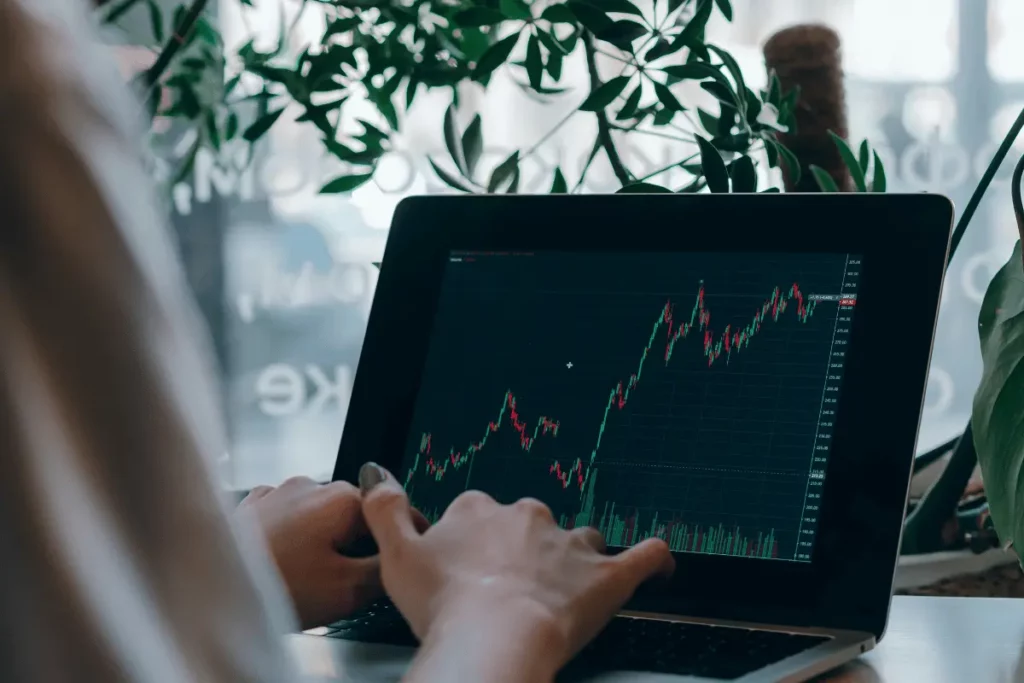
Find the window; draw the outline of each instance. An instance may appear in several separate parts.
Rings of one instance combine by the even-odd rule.
[[[201,154],[190,177],[173,191],[176,227],[183,240],[184,257],[221,355],[225,404],[233,442],[221,470],[228,486],[245,488],[299,474],[325,479],[330,477],[377,274],[372,264],[382,252],[391,213],[402,196],[445,191],[426,163],[427,156],[442,154],[441,122],[450,94],[438,91],[419,98],[392,152],[383,159],[375,179],[346,198],[320,196],[317,189],[337,169],[322,160],[315,130],[282,119],[252,167],[242,172],[226,170]],[[1022,25],[1024,11],[1017,0],[829,0],[734,0],[736,20],[731,26],[718,17],[708,35],[732,50],[753,85],[765,82],[760,46],[774,30],[796,22],[819,21],[837,27],[842,37],[852,138],[869,138],[886,159],[891,191],[933,191],[947,193],[962,207],[1024,98],[1024,49],[1008,27]],[[919,445],[922,451],[958,433],[966,425],[981,364],[975,327],[981,296],[1016,235],[1008,194],[1009,165],[1001,172],[950,270],[943,299]],[[585,64],[578,54],[565,65],[566,80],[580,85],[545,105],[530,100],[510,78],[496,76],[484,98],[473,88],[463,92],[463,110],[483,113],[485,154],[496,161],[515,148],[532,148],[524,167],[523,191],[545,192],[557,165],[571,178],[586,156],[594,122],[587,116],[539,144],[552,122],[573,111],[585,95]],[[229,45],[239,45],[253,35],[269,44],[278,39],[279,3],[258,3],[242,17],[237,0],[221,0],[218,21]],[[622,149],[637,168],[660,169],[691,141],[653,136],[634,136]],[[317,35],[323,19],[309,2],[296,28],[297,45]],[[602,156],[589,193],[617,188]],[[288,23],[301,3],[281,0]],[[601,71],[614,76],[615,61],[604,60]],[[704,94],[699,92],[681,96],[688,105]],[[215,258],[202,250],[213,239]]]

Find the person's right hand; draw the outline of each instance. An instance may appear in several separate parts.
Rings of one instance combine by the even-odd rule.
[[[644,580],[657,575],[669,575],[675,564],[666,542],[652,538],[613,556],[606,555],[604,539],[598,531],[589,527],[567,531],[558,527],[547,505],[527,498],[510,505],[501,505],[485,494],[471,490],[455,499],[437,523],[421,534],[412,523],[409,500],[401,485],[385,470],[370,462],[360,471],[364,518],[381,552],[381,577],[386,591],[424,645],[411,677],[476,680],[547,680],[604,627]]]

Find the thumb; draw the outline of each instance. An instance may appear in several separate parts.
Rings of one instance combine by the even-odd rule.
[[[614,557],[613,561],[621,567],[623,583],[629,587],[630,592],[635,591],[644,581],[657,576],[669,577],[674,571],[676,563],[665,540],[655,538],[651,538],[631,547]]]
[[[414,524],[411,505],[404,489],[388,471],[375,463],[369,462],[360,467],[359,482],[362,495],[363,517],[383,556],[389,554],[399,546],[410,541],[419,535]]]

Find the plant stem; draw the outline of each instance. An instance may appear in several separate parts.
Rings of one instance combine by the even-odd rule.
[[[695,138],[687,138],[671,134],[653,130],[634,128],[628,128],[614,124],[609,125],[614,130],[618,130],[628,132],[634,132],[638,134],[642,134],[694,145],[697,145]]]
[[[148,100],[150,90],[156,86],[185,42],[188,35],[207,6],[208,0],[194,0],[184,17],[180,26],[176,27],[174,33],[162,49],[154,63],[145,73],[143,84],[146,90],[146,99]]]
[[[598,124],[598,141],[605,150],[616,178],[625,186],[631,182],[631,175],[622,162],[611,135],[611,129],[605,109],[595,112]],[[597,90],[602,84],[597,68],[595,48],[592,33],[585,31],[583,38],[584,49],[591,83],[591,92]]]
[[[637,182],[643,182],[662,173],[669,171],[686,163],[694,159],[700,155],[697,154],[693,154],[685,158],[677,161],[671,164],[647,174],[637,179]]]
[[[578,107],[574,107],[535,143],[520,156],[520,160],[527,158],[534,154],[541,145],[545,142],[570,120],[579,111]]]
[[[905,554],[917,554],[937,551],[943,547],[942,531],[944,526],[954,515],[961,497],[977,463],[977,455],[974,447],[972,426],[969,422],[966,428],[953,450],[951,458],[937,480],[928,490],[918,505],[906,519],[901,552]]]
[[[1022,109],[1016,120],[1007,133],[969,201],[954,230],[952,235],[947,263],[951,261],[962,239],[971,220],[994,177],[1024,125],[1024,109]]]
[[[575,194],[582,186],[585,180],[588,171],[593,161],[596,157],[601,148],[600,140],[595,140],[594,144],[586,162],[581,171],[580,176],[576,184],[572,189],[571,194]]]

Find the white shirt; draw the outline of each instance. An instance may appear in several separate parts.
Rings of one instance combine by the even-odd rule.
[[[138,109],[93,37],[88,0],[0,0],[0,545],[0,681],[43,683],[65,681],[156,683],[293,680],[281,635],[293,627],[294,617],[273,565],[254,530],[233,529],[212,475],[211,458],[225,450],[221,418],[212,385],[216,376],[168,233],[155,206],[139,154],[140,135],[131,118]]]

